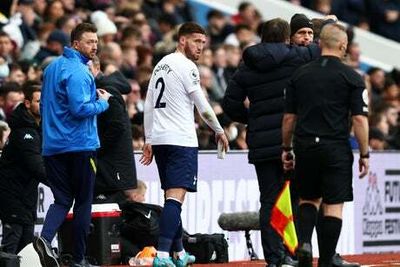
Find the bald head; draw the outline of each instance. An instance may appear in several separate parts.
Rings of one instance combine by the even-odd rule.
[[[342,57],[346,54],[348,40],[346,30],[344,27],[336,23],[332,23],[327,25],[323,27],[320,36],[320,45],[322,50],[322,54],[330,54]]]

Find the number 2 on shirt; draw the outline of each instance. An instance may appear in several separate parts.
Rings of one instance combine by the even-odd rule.
[[[161,85],[161,89],[155,105],[155,108],[164,108],[166,107],[166,103],[165,102],[161,102],[161,99],[163,95],[165,87],[165,83],[162,77],[160,77],[156,82],[156,89],[158,89],[160,83]]]

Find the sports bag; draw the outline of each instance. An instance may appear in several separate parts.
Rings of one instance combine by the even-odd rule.
[[[229,261],[228,254],[228,244],[223,234],[217,234],[219,233],[211,234],[199,234],[190,235],[184,232],[183,238],[183,242],[185,250],[196,257],[196,263],[225,263]]]

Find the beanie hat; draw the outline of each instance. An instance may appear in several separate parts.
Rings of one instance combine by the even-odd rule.
[[[298,14],[293,15],[290,22],[290,36],[293,36],[299,29],[304,28],[309,28],[313,29],[313,24],[311,20],[307,18],[308,17],[303,14],[302,14],[296,13]]]
[[[60,30],[53,30],[55,31],[51,32],[47,40],[47,42],[52,42],[52,41],[60,43],[63,46],[69,46],[70,40],[69,36],[64,32]]]
[[[110,20],[105,12],[99,10],[94,12],[93,12],[91,16],[91,20],[95,25],[97,28],[97,34],[100,38],[101,37],[107,34],[116,34],[117,32],[117,28],[115,24]]]

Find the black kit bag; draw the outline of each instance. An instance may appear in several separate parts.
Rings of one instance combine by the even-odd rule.
[[[129,241],[135,245],[140,249],[144,248],[146,246],[157,246],[158,239],[159,235],[159,220],[162,209],[162,207],[157,205],[150,204],[130,201],[127,201],[119,205],[122,212],[122,221],[120,229],[120,233],[121,237]]]
[[[190,235],[184,232],[183,239],[183,243],[185,250],[196,257],[196,263],[225,263],[229,261],[228,252],[228,244],[223,234],[217,234],[219,233],[211,234],[198,234]]]

